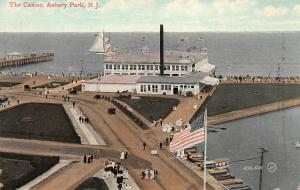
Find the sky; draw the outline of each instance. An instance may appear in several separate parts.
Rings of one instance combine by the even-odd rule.
[[[164,24],[165,31],[170,32],[225,32],[256,31],[299,31],[300,27],[300,0],[0,0],[0,32],[98,32],[102,30],[112,32],[158,32],[159,28],[159,24]],[[82,3],[87,5],[87,2],[100,3],[100,9],[76,8],[69,8],[64,9],[60,8],[25,8],[24,4],[36,3],[41,3],[45,6],[49,3],[67,3],[68,5],[72,2]],[[11,1],[17,1],[23,6],[19,8],[9,6]]]

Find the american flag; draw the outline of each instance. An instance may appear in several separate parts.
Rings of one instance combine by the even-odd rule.
[[[192,123],[191,124],[191,128],[187,128],[178,133],[175,134],[170,144],[170,151],[173,152],[179,151],[193,146],[197,144],[202,143],[204,140],[205,135],[205,131],[204,131],[207,125],[207,112],[206,110]]]

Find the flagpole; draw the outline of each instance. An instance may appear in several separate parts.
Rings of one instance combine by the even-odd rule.
[[[204,120],[204,183],[203,190],[206,190],[206,180],[207,182],[206,175],[207,170],[206,167],[207,149],[207,110],[205,107]]]

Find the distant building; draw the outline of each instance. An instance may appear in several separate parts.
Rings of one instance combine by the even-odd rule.
[[[133,55],[119,55],[107,56],[104,61],[104,75],[135,75],[144,76],[159,75],[160,71],[159,68],[160,62],[160,58],[159,53],[145,53],[147,54]],[[210,74],[214,72],[215,66],[209,63],[208,62],[208,57],[206,52],[198,52],[176,51],[166,51],[164,55],[164,74],[170,76],[183,76],[195,71],[205,72]]]

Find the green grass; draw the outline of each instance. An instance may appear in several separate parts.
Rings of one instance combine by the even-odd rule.
[[[248,108],[261,105],[272,103],[279,101],[300,97],[300,85],[294,84],[286,84],[282,85],[270,84],[228,84],[224,85],[220,85],[214,93],[212,97],[209,97],[203,105],[207,105],[208,116],[212,116],[229,112]],[[202,106],[197,113],[196,116],[203,111],[205,106]]]
[[[91,177],[86,180],[76,188],[74,189],[77,190],[108,190],[108,188],[106,184],[103,179],[100,179],[95,177]]]
[[[10,190],[15,189],[22,186],[31,181],[40,175],[48,170],[60,161],[58,157],[50,157],[38,156],[24,155],[12,153],[4,153],[0,152],[0,168],[3,170],[0,176],[0,181],[4,184],[3,190]]]
[[[13,108],[6,110],[0,112],[0,137],[19,138],[23,139],[46,140],[63,142],[76,143],[80,143],[80,139],[75,131],[71,122],[62,105],[58,104],[46,104],[31,103],[27,104],[23,104]]]
[[[15,86],[19,84],[20,84],[22,83],[14,82],[0,82],[0,87],[10,87]]]
[[[124,102],[130,106],[132,108],[142,115],[151,122],[160,119],[164,119],[172,110],[173,106],[175,106],[179,104],[179,100],[174,98],[151,97],[142,96],[141,95],[140,99],[133,99],[122,97],[116,98]]]

